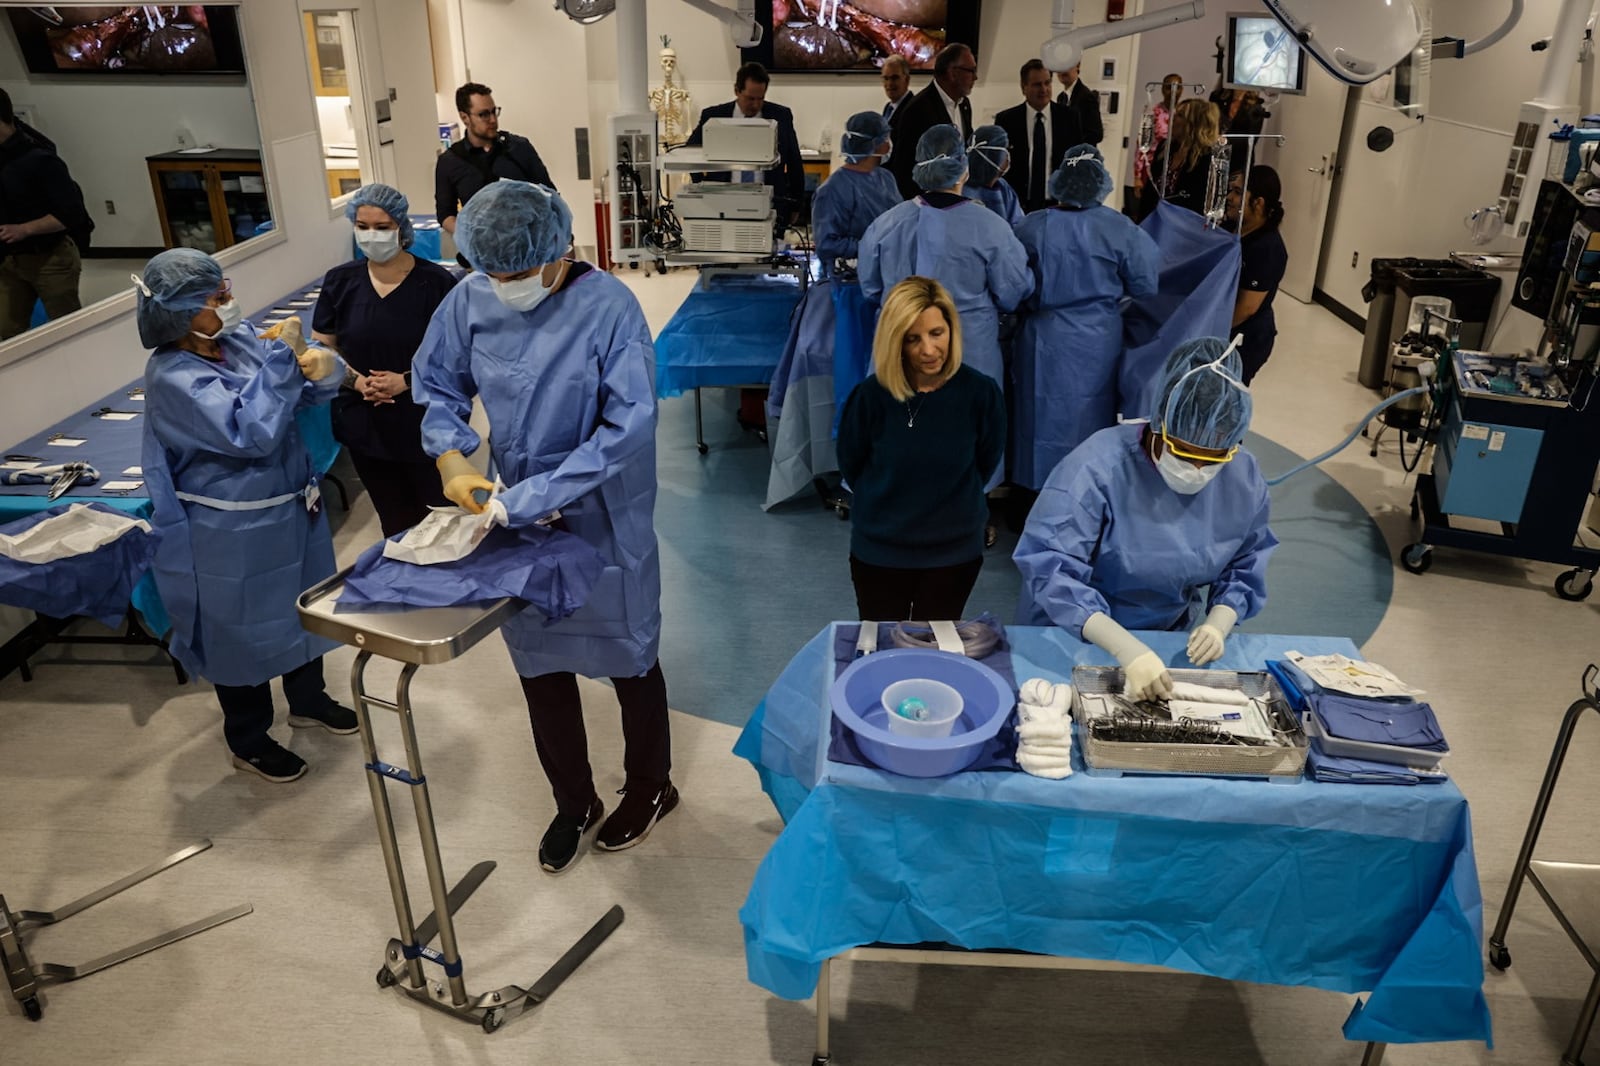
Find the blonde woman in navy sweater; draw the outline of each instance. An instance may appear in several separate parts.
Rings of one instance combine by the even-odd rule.
[[[861,618],[881,621],[959,619],[982,565],[987,505],[983,488],[1003,459],[1006,432],[1003,395],[993,379],[962,364],[960,323],[951,295],[932,278],[911,275],[888,292],[878,320],[873,349],[874,372],[849,395],[841,418],[836,445],[840,469],[853,493],[850,567]]]

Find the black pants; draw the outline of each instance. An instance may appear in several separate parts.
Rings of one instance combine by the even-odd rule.
[[[587,737],[576,676],[568,671],[520,679],[528,705],[537,754],[552,788],[559,812],[582,818],[597,797],[588,757]],[[658,661],[640,678],[611,678],[619,700],[625,748],[624,765],[627,788],[649,790],[668,782],[670,770],[670,735],[666,686]]]
[[[231,752],[247,758],[261,750],[270,740],[268,732],[274,721],[274,709],[270,681],[250,686],[214,686],[223,711],[225,739]],[[317,715],[331,699],[325,693],[322,658],[318,656],[300,667],[285,673],[281,679],[291,713]]]
[[[851,555],[850,568],[861,619],[891,622],[913,620],[927,621],[960,619],[982,566],[982,556],[965,563],[950,566],[916,569],[883,567],[865,563]]]
[[[378,515],[385,539],[413,527],[427,515],[429,506],[441,507],[448,506],[437,470],[432,463],[399,462],[366,455],[352,448],[350,454],[352,462]]]

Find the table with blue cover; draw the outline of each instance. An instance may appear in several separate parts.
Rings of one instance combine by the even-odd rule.
[[[657,399],[672,398],[690,390],[695,392],[697,443],[703,455],[706,450],[701,423],[701,389],[712,387],[763,387],[770,384],[789,337],[790,319],[801,297],[801,282],[793,275],[704,274],[655,340],[655,384]]]
[[[827,760],[834,637],[831,625],[799,651],[757,708],[734,749],[753,764],[786,826],[760,865],[741,912],[749,979],[779,996],[798,1000],[813,995],[825,961],[862,946],[938,944],[1160,967],[1236,980],[1363,994],[1342,1028],[1346,1039],[1370,1042],[1380,1059],[1384,1043],[1491,1039],[1490,1019],[1482,988],[1482,911],[1467,802],[1455,784],[1403,787],[1149,775],[1097,776],[1086,773],[1076,745],[1073,776],[1056,782],[1017,772],[969,772],[938,779],[917,779]],[[1075,664],[1112,665],[1106,654],[1053,628],[1010,627],[1016,679],[1068,680]],[[1219,668],[1254,669],[1290,650],[1360,656],[1343,638],[1263,636],[1239,632],[1230,639]],[[1140,633],[1140,637],[1170,665],[1186,665],[1183,633]]]
[[[29,485],[0,484],[0,525],[64,503],[95,501],[147,520],[152,517],[152,504],[144,488],[141,467],[144,424],[142,378],[134,380],[35,435],[5,447],[3,454],[26,455],[50,464],[81,461],[93,466],[101,476],[94,484],[76,486],[56,501],[48,500],[49,484]],[[332,431],[330,404],[298,410],[296,421],[319,475],[326,475],[341,451]],[[302,319],[305,337],[311,337],[311,313],[321,278],[272,303],[249,319],[256,327],[294,313]],[[171,626],[151,575],[146,573],[133,589],[132,604],[150,634],[165,634]],[[107,489],[108,483],[139,482],[138,487],[130,490]],[[51,444],[51,440],[78,439],[85,443],[70,447]],[[37,634],[23,634],[11,641],[34,645]],[[137,354],[130,324],[130,357]]]

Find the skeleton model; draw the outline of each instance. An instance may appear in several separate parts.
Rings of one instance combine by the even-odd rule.
[[[649,95],[651,109],[658,115],[660,145],[664,149],[670,144],[680,143],[686,135],[686,121],[690,94],[675,84],[675,73],[677,62],[676,52],[670,46],[670,38],[663,34],[660,61],[665,81],[662,86],[651,90]]]

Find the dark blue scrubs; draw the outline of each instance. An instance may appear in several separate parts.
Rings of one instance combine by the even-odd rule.
[[[1272,352],[1276,331],[1273,302],[1288,261],[1287,249],[1276,227],[1259,229],[1241,239],[1240,291],[1265,292],[1265,296],[1257,311],[1233,330],[1243,336],[1240,352],[1243,369],[1243,383],[1247,385],[1266,362]]]

